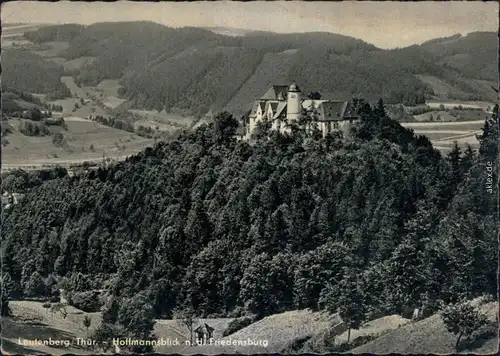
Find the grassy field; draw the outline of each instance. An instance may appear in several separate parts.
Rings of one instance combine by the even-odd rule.
[[[152,126],[159,124],[163,124],[179,128],[187,128],[191,126],[195,120],[195,118],[191,116],[184,116],[176,114],[168,113],[164,111],[158,112],[154,110],[137,110],[133,109],[128,111],[129,112],[143,119],[142,122],[150,122]]]
[[[49,58],[52,57],[58,57],[61,52],[65,50],[69,47],[69,43],[67,42],[49,42],[45,44],[51,47],[51,48],[46,50],[40,51],[33,51],[40,56]]]
[[[426,105],[432,108],[439,108],[441,104],[448,109],[452,109],[460,105],[464,108],[483,109],[481,110],[487,111],[488,107],[491,109],[495,105],[493,102],[485,101],[470,101],[448,100],[427,100]]]
[[[305,310],[296,310],[269,316],[246,327],[226,337],[221,337],[233,318],[199,319],[195,320],[195,327],[205,322],[214,329],[215,340],[234,341],[267,341],[268,346],[240,346],[205,345],[188,347],[185,342],[190,338],[189,331],[181,320],[157,319],[154,328],[154,334],[157,339],[179,340],[181,346],[157,346],[154,351],[158,353],[205,354],[237,353],[244,354],[283,352],[301,340],[312,340],[317,337],[330,339],[331,343],[339,345],[347,340],[347,332],[342,327],[337,334],[330,332],[333,325],[338,325],[342,321],[336,316]],[[41,302],[29,301],[10,301],[12,316],[2,320],[4,326],[2,336],[5,351],[9,353],[34,354],[44,353],[53,354],[73,353],[78,354],[91,354],[90,350],[73,344],[70,348],[57,348],[46,346],[26,347],[18,344],[19,339],[61,339],[75,341],[76,337],[87,338],[101,323],[101,313],[86,313],[70,306],[67,307],[68,314],[66,318],[57,313],[53,314],[43,307]],[[364,337],[372,337],[371,341],[352,350],[351,353],[412,353],[416,354],[429,353],[454,353],[456,336],[448,332],[442,323],[441,316],[437,314],[417,322],[412,322],[397,315],[387,316],[365,323],[360,329],[351,331],[351,341]],[[473,343],[465,347],[463,352],[489,354],[493,353],[497,350],[498,342],[496,334],[491,334],[491,329],[489,334],[485,334]],[[494,328],[497,304],[491,302],[481,305],[481,311],[487,315]],[[91,319],[91,325],[88,331],[83,327],[83,320],[86,315]]]
[[[3,354],[65,354],[69,353],[78,354],[93,354],[95,353],[76,344],[76,338],[85,338],[100,325],[101,319],[100,313],[85,313],[77,309],[70,306],[67,307],[68,316],[63,319],[61,315],[54,313],[50,313],[47,309],[43,308],[41,302],[29,301],[11,301],[9,305],[12,317],[2,318],[2,330]],[[50,338],[57,340],[67,340],[72,343],[70,347],[41,345],[31,346],[20,345],[19,341],[36,339],[41,340],[47,340]],[[83,317],[88,316],[91,320],[91,325],[88,332],[83,325]]]
[[[47,25],[25,24],[20,24],[8,26],[2,23],[2,27],[1,42],[2,48],[9,48],[13,47],[14,42],[16,46],[24,46],[31,45],[33,43],[23,38],[24,32],[33,31]]]
[[[416,77],[425,83],[431,86],[436,96],[446,98],[451,94],[453,98],[465,100],[470,97],[470,93],[463,91],[456,86],[434,76],[428,75],[416,75]],[[463,82],[470,86],[474,92],[479,94],[488,100],[495,100],[495,92],[491,88],[492,84],[495,88],[497,85],[494,81],[489,81],[470,79],[463,79]]]
[[[206,354],[237,353],[241,354],[272,353],[281,352],[300,339],[314,335],[323,332],[341,320],[336,317],[331,317],[326,314],[318,312],[313,312],[309,310],[299,310],[281,313],[269,316],[246,327],[222,339],[226,341],[233,340],[245,341],[249,339],[258,342],[268,341],[267,348],[262,345],[224,346],[207,345],[188,348],[183,351],[184,354]]]
[[[428,137],[436,148],[445,153],[450,151],[456,141],[460,148],[465,148],[468,143],[473,148],[477,150],[479,147],[479,143],[475,135],[482,133],[481,129],[484,124],[484,120],[474,120],[476,121],[452,122],[423,122],[401,123],[402,126],[413,129],[415,134],[424,135]]]
[[[390,315],[392,316],[387,316],[373,320],[365,324],[357,330],[351,330],[350,340],[353,341],[358,338],[362,337],[378,335],[387,333],[409,323],[410,319],[406,319],[398,315]],[[335,337],[334,343],[338,345],[347,342],[348,338],[348,331],[346,331],[341,334]]]
[[[85,56],[84,57],[80,57],[72,60],[66,61],[63,64],[65,71],[70,71],[77,70],[90,63],[94,60],[95,60],[95,57],[91,57]]]
[[[67,142],[67,147],[63,148],[55,146],[52,142],[52,136],[38,137],[26,137],[18,131],[20,120],[14,119],[8,121],[15,131],[7,136],[9,143],[3,150],[3,168],[22,166],[61,164],[76,162],[102,160],[103,154],[107,157],[115,159],[134,154],[152,144],[153,140],[147,139],[128,132],[101,125],[95,122],[74,117],[64,119],[69,130],[65,131],[58,126],[50,127],[51,132],[62,132]]]
[[[456,354],[455,348],[456,336],[446,330],[440,315],[437,314],[423,320],[413,323],[409,323],[393,331],[383,335],[374,340],[352,350],[349,352],[357,354],[364,353],[387,354],[391,353],[410,354],[425,354],[429,353],[438,354]],[[491,335],[480,338],[474,343],[460,351],[461,353],[490,354],[498,354],[498,339],[496,333],[498,329],[498,322],[495,322],[495,316],[498,311],[498,307],[497,303],[489,303],[481,306],[481,311],[487,315],[495,331]]]
[[[64,318],[58,313],[51,313],[46,309],[42,307],[42,302],[30,301],[11,301],[9,305],[13,316],[2,319],[3,327],[2,340],[4,344],[4,350],[11,354],[38,354],[42,353],[51,354],[94,354],[91,350],[76,345],[76,338],[86,338],[97,329],[102,320],[101,312],[87,313],[67,305],[68,316]],[[157,319],[155,324],[154,331],[156,338],[160,338],[173,340],[177,338],[183,344],[177,347],[164,345],[156,347],[155,352],[160,353],[177,353],[186,349],[185,341],[190,339],[189,331],[181,320],[171,320]],[[58,348],[46,346],[27,347],[19,345],[19,338],[29,340],[37,339],[45,340],[50,338],[60,340],[70,340],[74,344],[69,348]],[[214,328],[214,338],[222,338],[222,333],[233,319],[229,318],[219,318],[217,319],[197,319],[195,326],[205,323]],[[91,319],[91,325],[88,332],[83,325],[83,320],[86,315]]]

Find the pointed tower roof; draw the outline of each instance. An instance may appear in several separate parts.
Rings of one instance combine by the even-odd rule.
[[[298,86],[295,82],[295,81],[289,86],[288,91],[289,92],[300,92],[300,88]]]

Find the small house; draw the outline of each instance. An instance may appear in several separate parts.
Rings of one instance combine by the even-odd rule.
[[[204,344],[208,342],[213,336],[213,334],[214,328],[210,327],[208,324],[204,323],[200,325],[193,331],[196,333],[196,339],[198,343]]]

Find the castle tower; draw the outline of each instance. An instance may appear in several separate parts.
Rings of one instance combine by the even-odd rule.
[[[286,116],[288,120],[297,120],[301,113],[302,108],[301,99],[301,91],[294,81],[288,88],[287,99],[287,114]]]

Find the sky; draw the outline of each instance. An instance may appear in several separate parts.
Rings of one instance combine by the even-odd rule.
[[[356,37],[382,48],[394,48],[417,44],[433,38],[449,36],[458,33],[465,34],[476,31],[498,31],[498,2],[462,1],[440,2],[358,2],[354,1],[336,2],[300,2],[294,1],[256,2],[228,2],[224,1],[212,2],[161,3],[120,1],[112,3],[96,2],[54,2],[15,1],[3,4],[1,8],[2,23],[69,23],[90,24],[98,22],[132,21],[147,20],[174,27],[227,27],[284,33],[321,31],[330,32]]]

